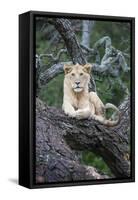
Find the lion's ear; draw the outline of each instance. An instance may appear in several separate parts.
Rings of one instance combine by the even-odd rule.
[[[91,73],[92,65],[93,64],[88,63],[83,66],[85,68],[83,70],[88,73],[90,74]]]
[[[63,68],[64,68],[65,75],[66,74],[67,74],[71,72],[72,70],[72,65],[69,65],[65,64]]]

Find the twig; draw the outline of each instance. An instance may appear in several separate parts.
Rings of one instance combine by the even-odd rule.
[[[51,58],[53,62],[54,60],[55,63],[59,62],[60,58],[62,54],[67,52],[67,49],[60,49],[56,56],[55,56],[52,54],[41,54],[39,55],[39,59],[41,59],[45,57]]]

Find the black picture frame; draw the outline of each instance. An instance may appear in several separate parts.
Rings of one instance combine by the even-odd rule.
[[[43,12],[36,11],[30,11],[19,15],[19,184],[28,188],[38,188],[71,186],[101,184],[116,183],[135,182],[135,18],[131,17],[106,16],[94,15],[79,14],[65,13]],[[129,22],[131,25],[131,64],[132,68],[131,73],[131,156],[131,175],[129,178],[117,179],[112,179],[96,180],[86,181],[70,182],[58,183],[36,184],[35,181],[35,127],[35,80],[36,73],[35,68],[35,16],[57,17],[61,17],[75,19],[93,19],[103,21],[107,20],[110,21]]]

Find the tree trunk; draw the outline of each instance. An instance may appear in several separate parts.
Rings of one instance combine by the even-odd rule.
[[[107,164],[116,178],[125,178],[130,176],[130,166],[128,158],[129,153],[128,144],[128,133],[130,110],[130,101],[128,97],[120,107],[121,115],[121,119],[120,123],[116,126],[111,128],[105,126],[96,121],[92,120],[78,120],[70,118],[64,114],[62,110],[51,107],[46,106],[37,98],[36,105],[36,176],[36,182],[59,182],[84,180],[95,179],[104,179],[108,177],[99,173],[95,168],[81,164],[74,150],[82,150],[80,151],[88,150],[93,152],[101,156]]]
[[[72,60],[73,64],[74,64],[78,63],[83,65],[86,64],[86,60],[81,49],[79,44],[77,40],[77,38],[71,26],[71,22],[67,19],[58,18],[51,20],[48,21],[55,26],[55,27],[61,35],[65,43],[69,54]]]
[[[90,38],[92,31],[92,29],[94,25],[94,21],[87,20],[83,20],[83,23],[82,26],[83,24],[82,31],[83,34],[82,35],[82,40],[81,44],[84,46],[89,48],[90,44]]]

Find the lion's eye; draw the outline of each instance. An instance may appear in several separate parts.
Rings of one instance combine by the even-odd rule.
[[[70,75],[75,76],[75,74],[73,73]]]
[[[84,75],[82,74],[84,73],[80,73],[80,76]]]

